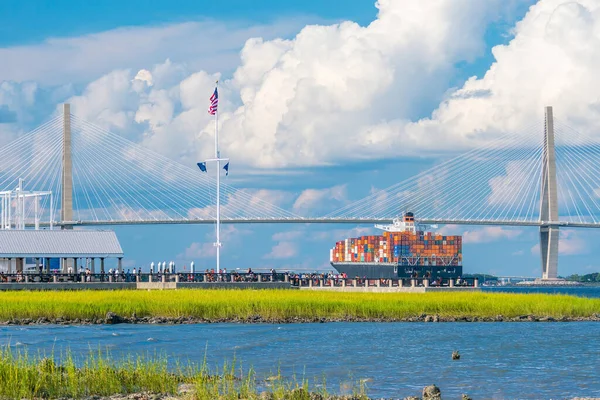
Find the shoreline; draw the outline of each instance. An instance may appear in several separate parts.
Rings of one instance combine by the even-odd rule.
[[[23,326],[32,325],[36,326],[49,325],[116,325],[120,324],[131,325],[180,325],[225,323],[242,324],[272,324],[337,323],[452,323],[460,322],[465,323],[486,322],[484,323],[518,322],[600,322],[600,313],[587,317],[570,317],[564,316],[559,318],[533,315],[522,315],[515,317],[507,317],[500,315],[493,317],[467,316],[450,317],[437,315],[428,315],[424,314],[412,317],[396,318],[360,318],[356,317],[336,318],[317,317],[313,318],[296,317],[277,319],[267,319],[257,315],[250,318],[221,318],[213,319],[190,317],[164,317],[156,316],[150,317],[122,316],[109,312],[105,318],[82,319],[52,318],[41,317],[36,319],[22,318],[0,321],[0,326]]]
[[[561,295],[538,294],[472,293],[459,292],[453,293],[394,294],[310,292],[282,290],[183,290],[179,291],[122,291],[54,292],[50,294],[42,292],[0,292],[0,325],[63,324],[173,324],[240,323],[283,324],[292,323],[362,322],[535,322],[600,321],[600,299]]]

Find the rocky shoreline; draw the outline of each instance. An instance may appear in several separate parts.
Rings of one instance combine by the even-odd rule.
[[[193,385],[185,384],[181,384],[177,395],[149,393],[136,393],[125,395],[115,395],[108,397],[93,396],[87,397],[83,400],[183,400],[189,398],[193,393]],[[291,389],[282,399],[339,400],[394,400],[392,399],[376,399],[368,397],[364,395],[324,395],[317,393],[311,393],[302,388]],[[413,396],[405,397],[404,400],[442,400],[440,389],[434,385],[430,385],[423,388],[421,396]],[[259,395],[257,400],[274,400],[281,399],[281,397],[277,397],[272,393],[268,392],[264,392]],[[472,400],[467,394],[462,394],[462,400]]]
[[[179,390],[177,395],[151,393],[136,393],[125,395],[114,395],[109,397],[91,396],[84,398],[84,400],[182,400],[189,399],[192,393],[192,389],[190,385],[181,385],[187,387],[183,390]],[[361,395],[331,395],[327,396],[317,393],[309,393],[301,388],[291,390],[283,399],[299,399],[322,400],[399,400],[402,398],[384,399],[383,398],[377,399],[368,397]],[[422,389],[421,396],[412,396],[404,397],[403,400],[442,400],[441,390],[436,385],[430,385]],[[277,398],[271,393],[265,392],[260,394],[257,400],[276,400]],[[574,398],[571,400],[600,400],[597,398]],[[461,400],[472,400],[472,398],[466,394],[462,394]]]
[[[257,315],[247,318],[229,318],[211,319],[191,317],[151,317],[147,316],[139,317],[135,315],[129,316],[121,316],[109,311],[104,318],[81,319],[55,318],[49,318],[43,317],[35,319],[27,318],[16,318],[4,321],[0,321],[0,325],[45,325],[49,324],[60,325],[86,325],[109,324],[163,324],[168,325],[214,323],[233,323],[280,324],[303,323],[350,322],[585,322],[589,321],[600,322],[600,312],[589,317],[566,317],[556,318],[531,315],[522,315],[514,317],[507,317],[500,315],[492,317],[465,316],[461,317],[450,317],[422,314],[418,316],[403,318],[361,318],[353,317],[331,318],[315,318],[294,317],[279,319],[267,319]]]

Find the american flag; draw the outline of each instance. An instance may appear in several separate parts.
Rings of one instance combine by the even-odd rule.
[[[210,98],[210,102],[211,102],[208,112],[210,113],[208,114],[214,115],[216,114],[218,107],[218,88],[215,88],[215,90],[213,94]]]

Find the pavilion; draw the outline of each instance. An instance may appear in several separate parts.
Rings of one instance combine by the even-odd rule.
[[[39,272],[43,264],[45,272],[49,272],[50,259],[61,259],[62,273],[67,273],[67,265],[73,266],[73,272],[78,272],[78,259],[85,259],[87,265],[91,265],[91,272],[95,273],[95,260],[100,258],[100,272],[104,272],[104,263],[106,258],[116,258],[118,262],[118,270],[122,270],[123,251],[115,233],[111,231],[87,230],[73,230],[69,229],[61,230],[19,230],[9,229],[0,231],[0,269],[10,273],[22,273],[26,264],[26,259],[35,259],[35,272]]]

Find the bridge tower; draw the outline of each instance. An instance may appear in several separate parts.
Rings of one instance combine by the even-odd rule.
[[[73,221],[73,186],[72,163],[71,129],[70,108],[70,104],[65,103],[63,106],[63,146],[62,169],[62,182],[61,205],[61,229],[72,229],[72,225],[64,225],[64,222]],[[73,259],[64,258],[60,260],[62,273],[67,273],[70,266],[75,272],[75,264]]]
[[[545,122],[544,145],[542,164],[542,176],[540,199],[540,220],[543,224],[540,228],[540,245],[542,264],[542,279],[547,280],[557,279],[559,239],[559,227],[551,224],[558,222],[558,208],[556,166],[555,144],[553,114],[552,107],[545,107]]]
[[[63,147],[62,168],[61,223],[73,220],[73,185],[71,143],[71,129],[70,108],[70,104],[63,104]],[[62,229],[72,229],[72,226],[66,226],[62,225]]]

